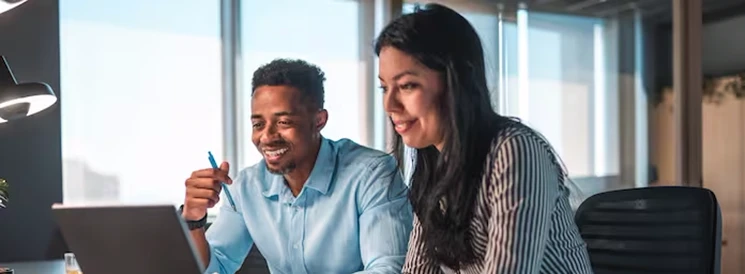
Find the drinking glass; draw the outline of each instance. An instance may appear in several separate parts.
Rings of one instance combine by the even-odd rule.
[[[75,255],[72,253],[65,253],[64,256],[65,268],[66,274],[81,274],[83,273],[80,268],[77,262]]]

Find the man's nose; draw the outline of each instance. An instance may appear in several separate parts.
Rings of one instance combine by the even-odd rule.
[[[276,125],[271,124],[265,127],[261,135],[261,140],[260,138],[261,143],[267,144],[272,142],[278,139],[278,131]]]

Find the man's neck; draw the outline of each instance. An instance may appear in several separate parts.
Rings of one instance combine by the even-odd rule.
[[[320,152],[321,140],[319,140],[316,147],[312,150],[315,152],[310,154],[309,159],[303,159],[297,167],[289,173],[284,175],[285,182],[286,182],[292,193],[295,197],[299,195],[304,185],[307,181],[310,176],[315,165],[316,160]]]

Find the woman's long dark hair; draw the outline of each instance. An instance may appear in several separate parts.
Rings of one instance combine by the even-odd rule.
[[[381,32],[375,44],[375,52],[379,55],[382,48],[390,46],[407,53],[426,66],[441,73],[446,89],[440,101],[441,126],[445,144],[440,152],[433,146],[417,150],[414,171],[411,178],[409,198],[423,228],[422,235],[424,241],[425,255],[453,269],[472,263],[477,259],[470,246],[471,238],[469,228],[474,212],[474,205],[480,188],[487,155],[492,141],[498,131],[518,122],[496,114],[492,107],[487,84],[482,44],[476,32],[467,20],[455,11],[438,4],[429,4],[394,20]],[[394,152],[401,166],[403,160],[401,136],[395,133]]]

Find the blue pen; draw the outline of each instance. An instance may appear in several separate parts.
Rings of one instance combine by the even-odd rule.
[[[222,188],[225,193],[227,198],[228,198],[230,204],[235,212],[236,208],[234,201],[230,192],[227,186],[224,182],[220,182],[222,183]],[[209,160],[213,168],[218,169],[219,167],[216,162],[211,152],[208,152],[209,156]]]

